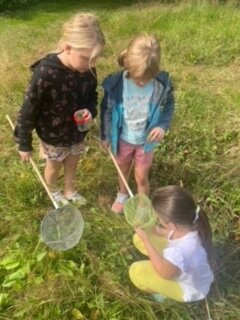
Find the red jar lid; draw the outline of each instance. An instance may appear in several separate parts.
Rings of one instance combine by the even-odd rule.
[[[87,120],[86,122],[88,116],[87,113],[84,117],[83,114],[84,113],[80,110],[77,110],[74,114],[74,120],[76,124],[83,124],[87,122]]]

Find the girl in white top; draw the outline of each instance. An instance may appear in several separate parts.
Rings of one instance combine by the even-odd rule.
[[[178,301],[185,302],[196,301],[205,298],[208,293],[214,278],[210,265],[211,255],[211,229],[206,215],[202,209],[196,205],[193,198],[190,193],[183,188],[176,186],[168,186],[159,189],[153,194],[152,203],[154,209],[158,215],[160,226],[154,227],[153,232],[147,232],[138,227],[134,236],[134,244],[142,253],[148,255],[150,259],[133,263],[130,267],[129,272],[130,278],[136,287],[144,291],[154,294],[154,298],[160,302],[164,296]]]

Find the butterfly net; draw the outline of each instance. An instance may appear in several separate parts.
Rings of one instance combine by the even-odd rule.
[[[67,250],[75,246],[79,241],[82,235],[84,227],[84,221],[81,212],[75,207],[70,205],[66,205],[66,206],[56,209],[50,212],[46,215],[42,221],[41,226],[41,233],[43,240],[49,247],[53,249],[62,251]]]
[[[150,199],[144,194],[137,194],[126,201],[124,205],[124,214],[127,221],[133,228],[140,227],[146,229],[153,227],[156,223],[157,221],[157,217],[156,213],[153,208]]]

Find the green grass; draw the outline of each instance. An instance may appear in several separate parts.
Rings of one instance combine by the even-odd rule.
[[[78,172],[78,189],[88,198],[88,204],[82,211],[86,224],[83,237],[76,247],[66,252],[53,252],[39,240],[39,227],[42,219],[53,207],[30,166],[20,163],[10,128],[5,118],[7,112],[15,121],[30,74],[28,67],[32,62],[56,47],[62,23],[74,13],[81,10],[94,12],[98,15],[107,39],[107,44],[103,56],[98,63],[99,83],[108,74],[118,69],[115,58],[135,33],[142,31],[154,32],[161,41],[162,53],[162,67],[170,72],[175,83],[177,107],[171,131],[156,152],[151,175],[151,188],[172,184],[182,184],[191,190],[207,212],[213,229],[216,262],[215,273],[216,279],[208,299],[212,320],[235,320],[240,318],[240,301],[239,296],[240,274],[239,268],[240,256],[239,252],[240,174],[240,96],[239,92],[240,76],[240,15],[238,2],[198,1],[103,1],[46,1],[35,6],[0,15],[0,121],[1,125],[0,142],[1,153],[0,158],[0,217],[0,319],[43,320],[47,319],[128,320],[204,320],[208,318],[204,302],[185,304],[170,302],[160,305],[153,302],[131,285],[128,276],[128,266],[140,257],[133,247],[131,240],[133,231],[121,217],[114,216],[109,209],[116,192],[117,178],[116,171],[108,156],[100,148],[97,140],[98,130],[94,126],[87,140],[88,149],[80,164]],[[34,157],[41,171],[44,167],[38,157],[38,144],[35,136],[35,150]],[[132,178],[130,185],[135,193],[136,188]],[[99,84],[99,93],[101,98],[102,92]]]

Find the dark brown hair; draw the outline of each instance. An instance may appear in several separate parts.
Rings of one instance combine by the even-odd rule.
[[[164,222],[171,222],[177,225],[188,226],[192,230],[197,230],[198,232],[203,246],[206,251],[208,258],[210,264],[211,260],[212,245],[211,241],[212,235],[211,228],[206,214],[200,207],[198,211],[198,207],[194,200],[193,196],[184,188],[173,185],[171,186],[164,187],[155,191],[152,198],[152,204],[154,209]]]

